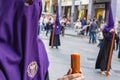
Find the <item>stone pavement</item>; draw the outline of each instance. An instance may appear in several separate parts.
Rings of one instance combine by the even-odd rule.
[[[69,36],[80,37],[88,38],[89,36],[78,35],[78,31],[81,29],[75,29],[70,27],[66,27],[65,30],[65,35]]]
[[[65,30],[65,35],[77,36],[77,33],[74,28],[72,28],[66,27]]]
[[[120,64],[119,66],[120,62],[117,59],[117,55],[118,55],[117,51],[114,51],[112,61],[112,71],[111,69],[112,76],[109,76],[107,77],[100,74],[100,70],[95,70],[95,65],[96,59],[99,51],[99,47],[98,49],[97,44],[88,44],[88,38],[80,37],[73,37],[76,36],[75,32],[71,30],[72,31],[67,31],[66,33],[70,32],[69,33],[69,36],[67,35],[66,34],[63,38],[61,35],[60,39],[61,37],[61,46],[58,48],[60,49],[52,48],[49,46],[48,47],[49,43],[49,34],[46,38],[45,33],[45,32],[40,35],[42,36],[40,36],[44,43],[45,44],[49,59],[50,63],[49,70],[50,80],[58,80],[56,79],[64,75],[68,70],[69,67],[70,69],[70,54],[75,52],[76,53],[80,53],[81,57],[81,68],[86,79],[87,80],[119,80],[120,76]],[[70,36],[71,35],[73,35],[74,33],[74,36]]]

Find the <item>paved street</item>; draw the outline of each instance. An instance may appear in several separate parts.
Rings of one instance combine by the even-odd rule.
[[[59,49],[54,48],[52,49],[49,45],[48,47],[49,41],[49,36],[47,37],[46,38],[45,33],[42,33],[41,36],[40,36],[44,43],[46,47],[46,51],[47,50],[50,63],[49,70],[50,76],[50,80],[57,80],[57,78],[63,76],[67,72],[70,67],[70,54],[73,53],[79,53],[81,56],[81,68],[86,79],[87,80],[119,80],[120,74],[120,63],[117,59],[117,51],[114,51],[112,61],[112,71],[111,69],[112,76],[104,77],[106,76],[101,75],[99,70],[95,70],[94,68],[95,66],[95,62],[99,51],[99,47],[98,49],[97,44],[88,44],[88,38],[78,37],[74,36],[66,35],[63,37],[61,35],[61,47],[60,45]],[[74,30],[72,33],[68,31],[70,30],[68,28],[66,31],[66,34],[69,33],[74,34],[75,36]]]

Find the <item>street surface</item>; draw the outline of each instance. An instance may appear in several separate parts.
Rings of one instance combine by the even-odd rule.
[[[73,53],[79,53],[81,56],[81,68],[86,79],[87,80],[120,80],[120,61],[117,60],[117,55],[118,55],[117,51],[114,51],[112,61],[112,69],[111,71],[112,75],[107,77],[103,75],[100,74],[100,70],[95,70],[95,65],[96,59],[99,51],[99,47],[98,49],[97,44],[89,44],[88,42],[88,38],[84,37],[80,37],[72,36],[65,35],[64,37],[60,36],[61,40],[61,46],[58,48],[60,49],[52,48],[49,46],[49,36],[47,37],[45,36],[45,32],[43,32],[40,36],[44,43],[47,51],[50,63],[49,70],[50,80],[58,80],[56,79],[64,75],[65,75],[70,67],[70,54]],[[67,34],[67,29],[66,32]]]

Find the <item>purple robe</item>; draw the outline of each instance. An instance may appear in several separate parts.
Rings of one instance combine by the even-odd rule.
[[[104,29],[104,32],[108,33],[110,30],[114,28],[114,21],[112,12],[111,3],[109,4],[109,8],[108,21],[107,25]],[[109,39],[110,40],[112,40],[113,32]]]
[[[39,39],[37,35],[37,31],[38,21],[41,14],[41,9],[42,4],[41,0],[33,0],[33,4],[29,6],[24,5],[25,1],[26,0],[0,0],[0,80],[44,80],[45,76],[45,75],[48,70],[49,63],[47,55],[43,42]]]
[[[55,28],[55,35],[57,35],[61,33],[61,28],[60,24],[59,15],[58,6],[56,6],[56,15]]]
[[[107,25],[103,31],[104,38],[102,42],[102,45],[101,45],[99,53],[97,59],[95,66],[95,69],[101,69],[101,71],[107,71],[108,60],[109,58],[110,52],[112,41],[113,33],[108,32],[113,28],[114,28],[114,22],[111,8],[111,4],[110,3],[109,9],[108,22],[108,27]],[[111,59],[110,61],[110,69],[111,67]],[[112,50],[113,52],[113,47]]]

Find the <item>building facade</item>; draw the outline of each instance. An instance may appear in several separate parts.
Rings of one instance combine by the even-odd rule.
[[[87,17],[88,5],[89,0],[75,0],[74,14],[74,19],[76,20],[80,18]],[[72,0],[62,0],[62,5],[61,3],[62,9],[61,13],[62,12],[61,14],[65,16],[66,18],[70,19],[71,15],[72,4]]]
[[[89,0],[88,11],[88,18],[97,18],[99,22],[100,21],[102,20],[107,21],[108,14],[107,16],[109,9],[109,5],[111,2],[111,4],[113,15],[114,20],[116,25],[117,23],[120,19],[120,14],[119,16],[120,9],[119,11],[120,8],[119,3],[120,5],[120,0]]]
[[[58,9],[61,9],[59,11],[61,15],[59,16],[61,17],[65,15],[66,18],[70,19],[71,17],[72,4],[72,0],[42,0],[43,4],[42,3],[43,6],[43,10],[42,8],[43,12],[55,13],[56,9],[57,4],[58,5],[62,7]],[[88,5],[89,0],[75,0],[74,16],[74,21],[78,19],[86,17],[87,19]],[[62,3],[59,3],[60,2]]]
[[[111,2],[112,9],[113,13],[113,16],[116,24],[120,19],[120,14],[119,16],[120,10],[119,10],[120,8],[119,3],[120,5],[120,0],[75,0],[75,5],[74,14],[74,18],[76,21],[79,17],[79,19],[85,17],[88,19],[92,18],[96,18],[100,21],[103,20],[107,21],[107,17],[109,4]],[[61,0],[61,7],[59,12],[61,12],[61,16],[63,16],[63,14],[66,18],[70,19],[71,15],[72,4],[72,0]],[[43,0],[43,12],[46,12],[55,13],[56,9],[56,7],[59,3],[60,0]]]
[[[42,11],[44,12],[55,13],[57,4],[58,3],[57,0],[42,0],[42,7],[43,7]]]

